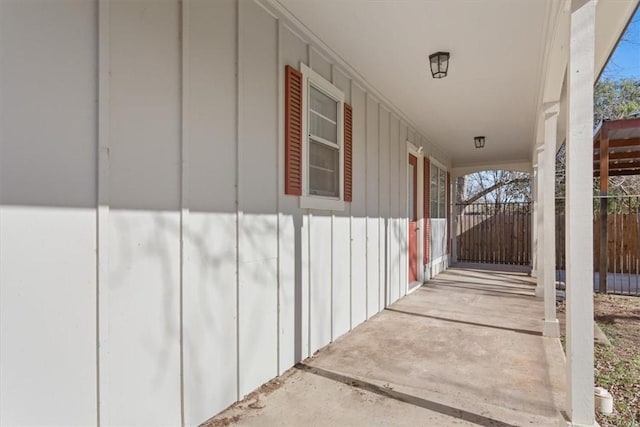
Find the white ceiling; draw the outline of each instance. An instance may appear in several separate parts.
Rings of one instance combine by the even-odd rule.
[[[533,147],[539,97],[549,0],[452,0],[442,1],[408,0],[278,0],[282,4],[406,115],[432,143],[442,148],[449,156],[454,166],[515,161],[529,161]],[[428,55],[441,50],[452,52],[449,73],[446,78],[437,80],[431,77],[428,65]],[[477,135],[486,135],[486,147],[481,150],[473,149],[473,137]]]

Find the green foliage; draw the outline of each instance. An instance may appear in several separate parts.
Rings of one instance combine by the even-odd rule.
[[[640,79],[605,79],[598,82],[594,88],[594,129],[603,120],[615,120],[627,117],[640,111]],[[608,194],[611,196],[636,195],[640,194],[640,176],[619,176],[609,178],[609,189]],[[565,185],[566,169],[565,165],[566,153],[564,143],[559,150],[556,157],[556,197],[565,197]],[[594,179],[594,196],[599,195],[599,179]]]
[[[640,79],[627,79],[613,80],[607,79],[598,82],[594,88],[594,127],[602,120],[612,120],[624,118],[636,112],[640,111]]]

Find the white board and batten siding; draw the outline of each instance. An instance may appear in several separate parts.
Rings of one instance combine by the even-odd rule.
[[[0,1],[0,47],[3,55],[0,140],[0,424],[197,425],[366,320],[407,293],[406,140],[418,141],[420,137],[396,111],[302,30],[263,3],[251,0],[150,0],[134,2],[60,0],[56,2]],[[283,120],[284,66],[305,63],[343,91],[353,110],[353,202],[340,212],[299,209],[298,198],[284,195],[283,168],[284,149]]]
[[[96,318],[96,194],[97,118],[96,3],[67,1],[51,2],[1,1],[0,6],[0,56],[2,60],[0,72],[0,425],[90,425],[96,422],[97,395],[96,370],[97,347]]]

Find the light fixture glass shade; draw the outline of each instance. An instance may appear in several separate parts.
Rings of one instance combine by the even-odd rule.
[[[437,52],[430,55],[429,58],[431,72],[433,77],[438,79],[446,77],[448,70],[450,53],[446,52]]]
[[[484,148],[485,144],[485,137],[483,136],[475,136],[474,139],[475,148]]]

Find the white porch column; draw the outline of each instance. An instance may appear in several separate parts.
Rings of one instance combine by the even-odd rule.
[[[560,336],[559,324],[556,314],[556,300],[555,277],[556,273],[555,256],[555,232],[556,228],[555,221],[555,178],[557,122],[559,110],[559,102],[544,104],[545,136],[544,149],[543,153],[544,175],[542,183],[542,196],[544,200],[544,206],[542,211],[544,232],[543,251],[539,262],[544,264],[542,276],[544,285],[544,310],[545,316],[543,328],[543,336],[556,338]]]
[[[544,145],[542,145],[537,148],[536,152],[538,168],[537,169],[536,195],[537,199],[536,220],[537,225],[536,228],[537,233],[536,238],[537,272],[537,276],[536,297],[544,297],[544,238],[545,230],[543,216],[544,207],[543,186],[543,182],[545,173],[544,156]]]
[[[566,343],[567,367],[567,422],[573,426],[596,426],[594,414],[593,301],[593,206],[592,198],[593,186],[593,104],[595,24],[596,0],[573,0],[571,5],[568,77],[568,131],[566,147],[567,151],[566,207],[567,307],[566,315],[567,331]]]
[[[531,277],[537,277],[537,228],[538,206],[538,200],[537,191],[538,187],[537,178],[538,180],[537,171],[538,166],[537,161],[537,152],[533,164],[531,179],[532,191],[532,196],[531,235]]]

